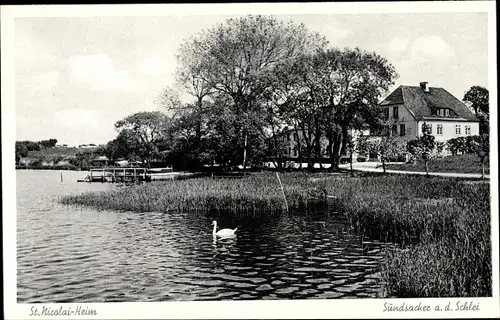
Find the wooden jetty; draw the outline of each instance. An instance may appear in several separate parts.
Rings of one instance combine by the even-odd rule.
[[[148,182],[151,181],[151,174],[149,173],[147,168],[131,167],[106,167],[104,168],[91,168],[89,174],[83,179],[76,180],[79,182],[113,182],[121,183],[132,182],[140,182],[144,181]]]

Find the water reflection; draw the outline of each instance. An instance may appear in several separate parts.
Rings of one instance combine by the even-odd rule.
[[[136,213],[86,210],[59,205],[56,200],[61,194],[78,193],[89,189],[102,190],[113,186],[105,184],[77,184],[65,173],[64,185],[51,182],[53,172],[18,172],[18,302],[74,302],[261,299],[368,297],[380,297],[379,269],[384,247],[381,243],[362,238],[350,231],[340,216],[323,213],[305,216],[291,215],[262,219],[246,219],[188,213]],[[221,228],[238,227],[237,236],[232,238],[213,238],[211,223],[216,218]]]

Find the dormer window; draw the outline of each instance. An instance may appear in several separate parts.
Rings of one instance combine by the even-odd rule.
[[[436,112],[437,116],[444,117],[449,117],[450,115],[450,110],[445,108],[446,109],[441,108],[436,110],[438,111]]]

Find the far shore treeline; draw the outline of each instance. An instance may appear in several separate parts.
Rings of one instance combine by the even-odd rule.
[[[133,114],[115,123],[118,136],[104,145],[66,157],[51,159],[53,166],[87,169],[94,157],[106,155],[112,163],[118,160],[141,161],[148,167],[154,161],[160,161],[178,170],[198,171],[208,167],[226,169],[260,167],[270,162],[278,168],[286,167],[290,144],[288,137],[292,134],[296,139],[297,163],[306,163],[310,170],[318,159],[326,159],[332,170],[337,170],[342,156],[361,153],[374,155],[384,162],[409,152],[413,159],[421,158],[428,162],[434,150],[445,147],[430,138],[409,141],[407,137],[391,137],[389,128],[393,124],[386,120],[378,104],[398,77],[395,67],[380,55],[357,48],[337,48],[323,36],[307,29],[304,25],[281,21],[268,16],[248,16],[229,19],[186,40],[178,49],[175,87],[165,87],[155,100],[161,111],[146,111]],[[488,133],[488,97],[486,88],[473,86],[463,98],[468,101],[481,122],[481,133]],[[365,129],[389,133],[376,143],[354,141],[353,131]],[[16,144],[16,163],[20,168],[28,165],[22,161],[30,150],[27,144]],[[193,98],[187,102],[179,98],[187,94]],[[483,138],[473,140],[479,142],[489,140]],[[37,167],[32,162],[28,167]],[[47,160],[38,158],[39,163]]]

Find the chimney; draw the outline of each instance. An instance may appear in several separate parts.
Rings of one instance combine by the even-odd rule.
[[[423,89],[425,92],[429,92],[429,89],[428,82],[420,82],[420,86],[422,90]]]

